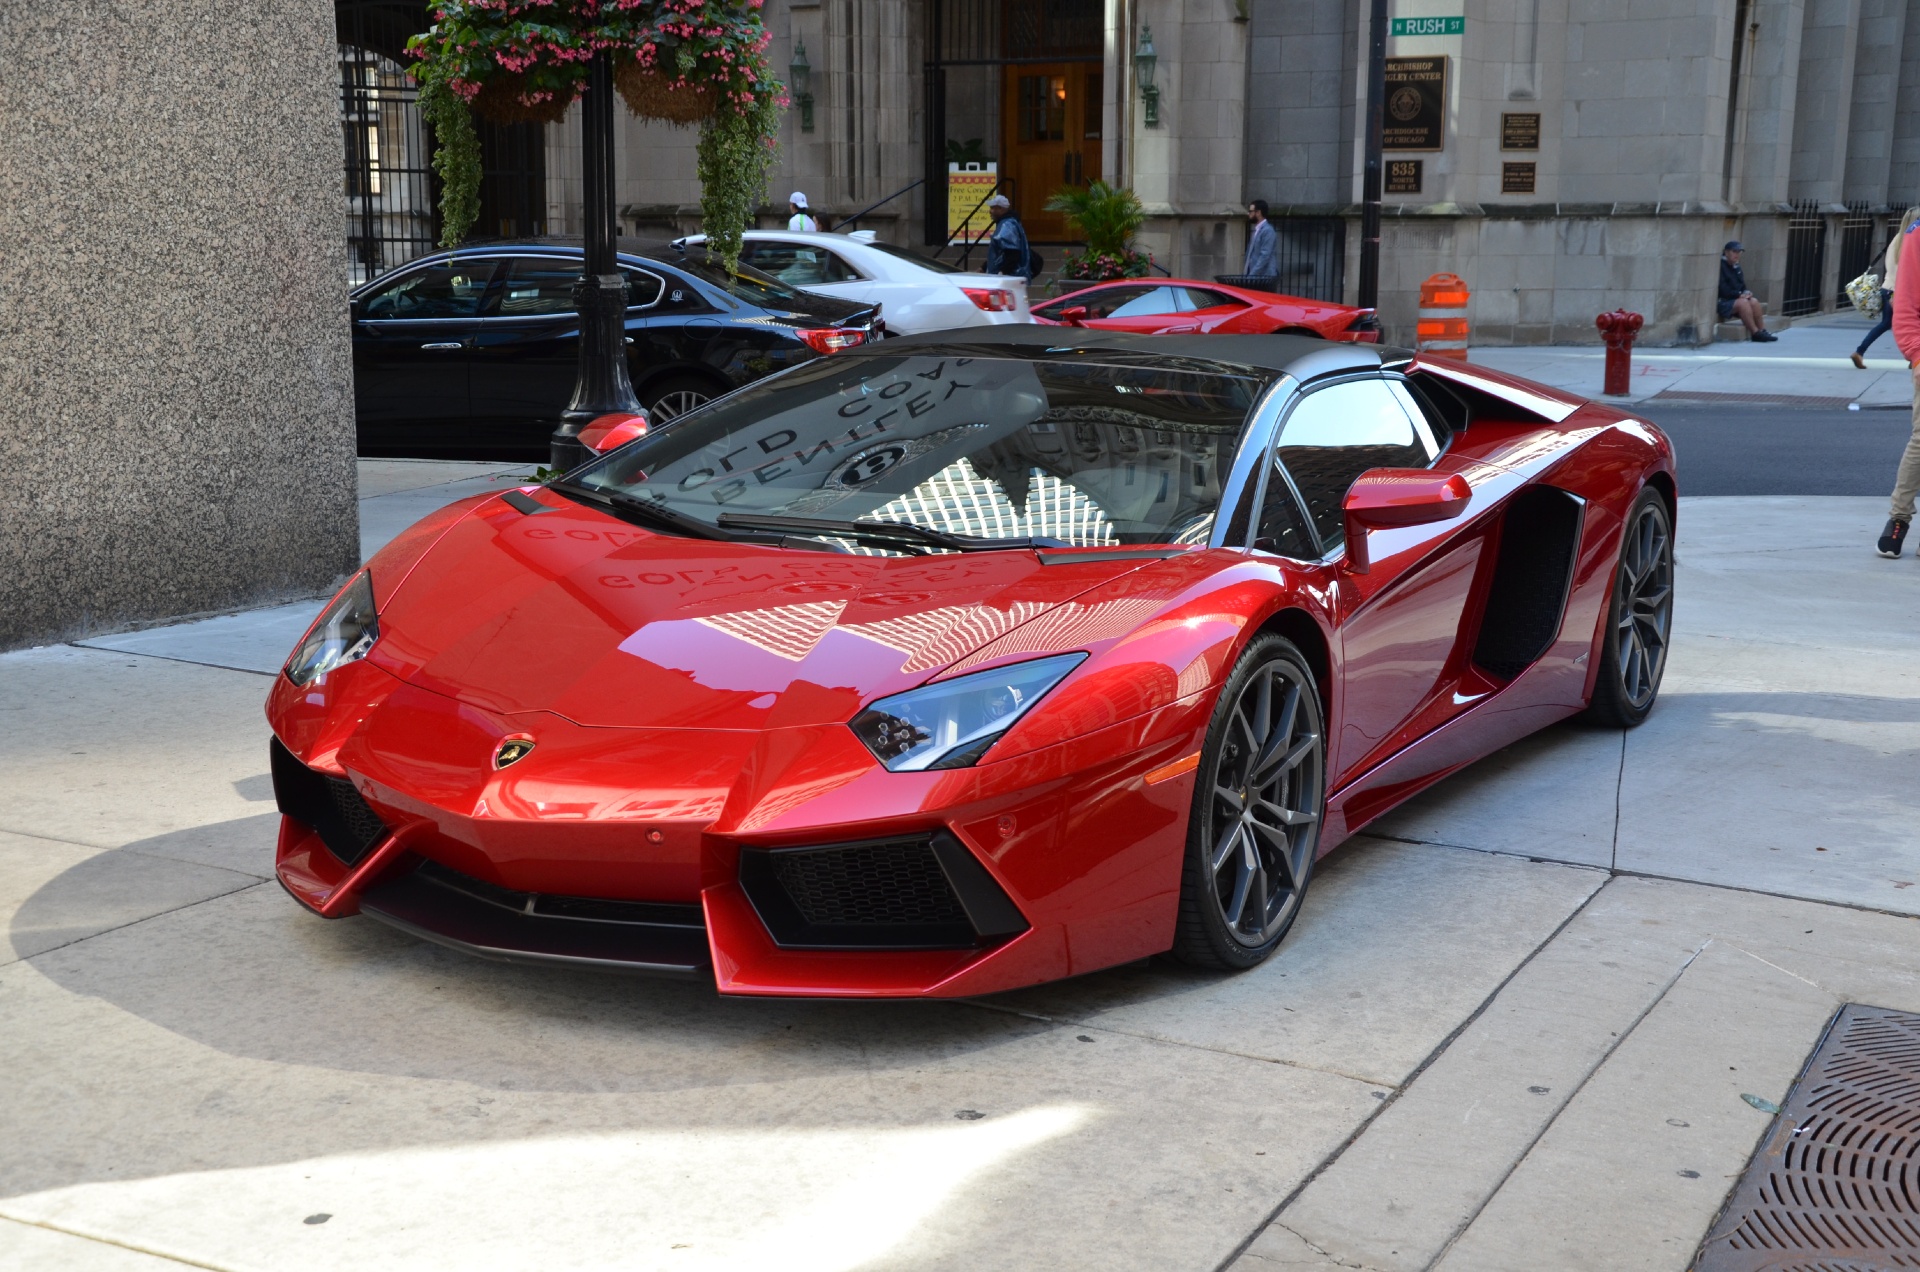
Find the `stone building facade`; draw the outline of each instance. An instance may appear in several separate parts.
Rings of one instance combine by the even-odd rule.
[[[1775,313],[1832,309],[1842,284],[1882,247],[1900,208],[1920,201],[1920,14],[1905,0],[1398,0],[1388,56],[1428,67],[1427,149],[1390,152],[1380,307],[1390,340],[1410,340],[1420,281],[1437,271],[1459,273],[1473,290],[1474,341],[1485,344],[1593,341],[1595,314],[1621,305],[1644,313],[1655,344],[1711,340],[1718,252],[1728,238],[1746,241],[1748,278]],[[1152,213],[1141,242],[1171,274],[1203,278],[1238,271],[1245,243],[1244,201],[1261,197],[1274,206],[1290,290],[1353,300],[1357,266],[1367,12],[1365,0],[767,0],[773,64],[784,72],[802,47],[811,70],[814,128],[789,111],[764,223],[783,219],[786,193],[799,188],[834,222],[904,190],[860,221],[889,240],[937,248],[945,239],[945,153],[951,144],[993,161],[1038,241],[1065,237],[1039,207],[1060,182],[1104,177],[1132,186]],[[698,226],[692,131],[623,119],[619,200],[628,232],[653,237]],[[546,159],[549,225],[558,233],[578,226],[577,128],[549,129]],[[1148,123],[1139,52],[1151,38],[1159,118]]]

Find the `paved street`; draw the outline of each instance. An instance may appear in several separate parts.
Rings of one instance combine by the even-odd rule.
[[[1778,1100],[1839,1002],[1920,1008],[1920,863],[1912,766],[1920,749],[1920,562],[1875,559],[1862,543],[1879,498],[1683,499],[1677,641],[1662,706],[1632,735],[1565,725],[1499,754],[1427,794],[1324,862],[1300,925],[1271,964],[1236,978],[1148,963],[977,1003],[859,1004],[720,1000],[706,987],[509,967],[467,960],[361,919],[326,924],[301,912],[270,879],[273,829],[260,701],[311,604],[0,657],[0,908],[8,933],[0,977],[0,1266],[62,1269],[261,1268],[1268,1268],[1683,1268],[1768,1120],[1741,1096]],[[520,468],[363,461],[363,540],[369,549],[423,511]]]

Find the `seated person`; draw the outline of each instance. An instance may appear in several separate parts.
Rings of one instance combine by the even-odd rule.
[[[1717,309],[1719,320],[1724,322],[1736,316],[1746,329],[1751,340],[1757,342],[1772,342],[1778,338],[1765,329],[1764,307],[1747,287],[1740,263],[1744,249],[1740,241],[1730,241],[1724,246],[1720,269]]]

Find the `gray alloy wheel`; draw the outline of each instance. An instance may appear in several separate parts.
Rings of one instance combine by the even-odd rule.
[[[1646,719],[1657,697],[1669,648],[1674,596],[1674,545],[1670,517],[1663,497],[1651,488],[1639,496],[1627,518],[1603,642],[1601,662],[1588,715],[1594,722],[1613,727],[1634,727]]]
[[[718,396],[707,386],[696,381],[678,380],[668,383],[648,404],[648,413],[652,421],[665,422],[695,409]]]
[[[1258,638],[1241,658],[1217,705],[1199,765],[1174,955],[1194,965],[1236,970],[1255,966],[1271,954],[1297,917],[1313,868],[1325,800],[1325,732],[1318,690],[1304,661],[1291,643],[1272,635]]]

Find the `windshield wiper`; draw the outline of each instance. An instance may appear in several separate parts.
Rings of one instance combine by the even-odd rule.
[[[717,519],[721,527],[749,530],[767,530],[810,535],[832,535],[885,544],[926,546],[954,551],[990,551],[1024,548],[1054,548],[1071,546],[1064,541],[1041,537],[991,538],[953,534],[909,523],[852,521],[793,516],[723,513]]]
[[[692,537],[733,541],[734,536],[698,518],[675,510],[656,500],[639,498],[619,491],[602,490],[567,481],[551,482],[551,488],[563,494],[604,506],[624,520],[642,520],[657,528],[665,528]]]

